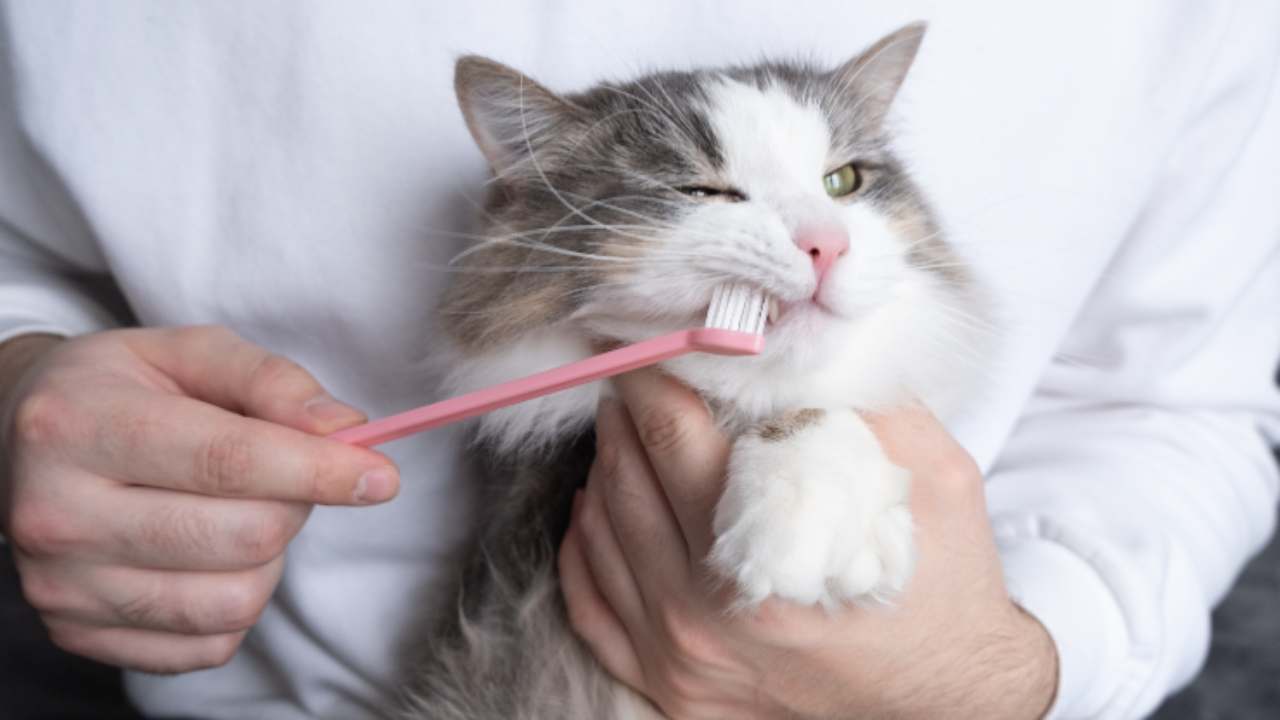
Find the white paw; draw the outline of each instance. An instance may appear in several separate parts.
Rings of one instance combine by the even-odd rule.
[[[813,414],[788,417],[739,437],[733,449],[725,492],[717,506],[714,527],[716,538],[709,561],[718,572],[737,583],[742,603],[753,605],[772,595],[798,603],[832,605],[853,601],[887,601],[903,589],[912,569],[914,557],[911,519],[907,505],[909,484],[908,473],[890,462],[865,423],[853,411],[799,411]]]

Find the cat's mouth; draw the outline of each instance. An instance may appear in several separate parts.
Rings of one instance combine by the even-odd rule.
[[[792,319],[797,319],[804,317],[815,319],[824,317],[829,318],[837,317],[838,313],[817,297],[796,301],[783,301],[774,296],[770,295],[767,302],[766,315],[766,330],[778,326]]]

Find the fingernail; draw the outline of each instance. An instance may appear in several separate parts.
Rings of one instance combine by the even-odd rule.
[[[322,394],[307,401],[304,405],[304,410],[312,417],[323,422],[351,421],[359,419],[363,419],[364,415],[359,410],[338,401],[328,394]]]
[[[367,504],[383,502],[390,499],[395,495],[396,487],[396,478],[394,472],[385,468],[379,468],[365,472],[358,480],[354,492],[354,501],[358,503]]]

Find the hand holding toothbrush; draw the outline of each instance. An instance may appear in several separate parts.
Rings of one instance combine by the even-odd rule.
[[[27,600],[38,610],[55,643],[68,651],[115,665],[155,672],[180,672],[225,664],[262,610],[281,576],[284,549],[306,520],[313,504],[364,505],[389,500],[397,491],[398,472],[384,455],[316,437],[363,421],[363,414],[332,399],[304,369],[218,327],[115,330],[70,340],[30,335],[0,346],[0,510],[0,527],[11,544]]]

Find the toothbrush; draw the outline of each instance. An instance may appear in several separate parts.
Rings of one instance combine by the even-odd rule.
[[[336,432],[328,437],[350,444],[370,447],[545,395],[654,364],[693,352],[703,352],[728,356],[758,355],[764,348],[763,332],[770,307],[767,299],[761,291],[742,284],[729,284],[715,288],[703,327],[677,331],[619,348],[582,360]]]

